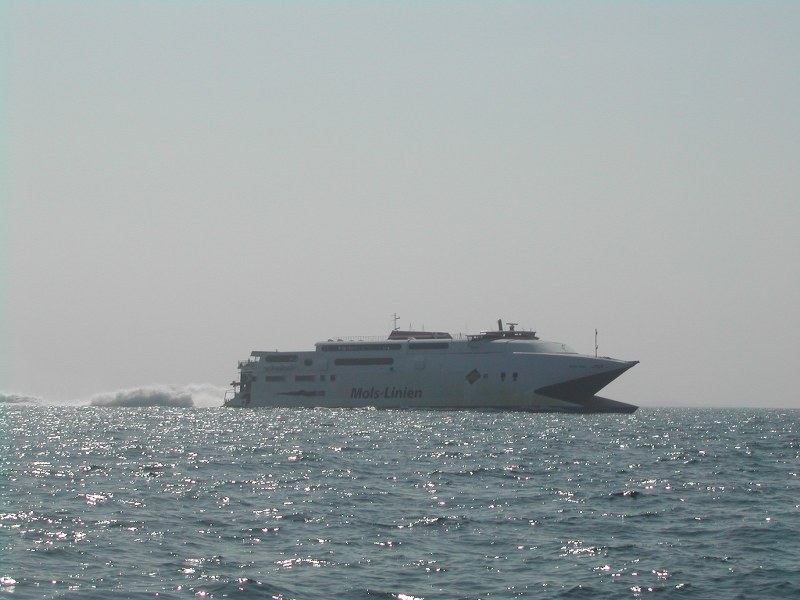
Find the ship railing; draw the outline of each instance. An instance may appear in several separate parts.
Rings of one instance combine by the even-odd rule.
[[[260,357],[256,356],[252,356],[247,359],[241,360],[238,361],[238,368],[241,369],[241,368],[250,365],[248,364],[252,364],[260,362]]]
[[[337,336],[326,340],[329,342],[350,342],[373,341],[386,341],[387,337],[385,336]]]
[[[340,336],[336,337],[333,337],[326,340],[328,342],[357,342],[380,341],[387,341],[387,336]],[[458,333],[456,334],[452,334],[450,339],[457,340],[463,340],[472,337],[462,333]],[[439,341],[445,340],[443,338]]]

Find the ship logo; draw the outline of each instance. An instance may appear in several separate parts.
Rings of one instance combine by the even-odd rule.
[[[473,369],[473,370],[469,372],[466,376],[466,379],[470,384],[471,385],[481,378],[481,375],[477,369]]]

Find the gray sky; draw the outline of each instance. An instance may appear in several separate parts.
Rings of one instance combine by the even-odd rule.
[[[643,406],[800,406],[795,374],[800,338],[800,2],[102,2],[4,2],[4,172],[2,218],[4,319],[1,391],[72,401],[149,384],[225,386],[235,375],[236,362],[255,349],[311,350],[313,342],[333,336],[388,334],[396,311],[401,325],[462,332],[491,328],[500,317],[591,354],[597,327],[601,354],[643,361],[603,394]]]

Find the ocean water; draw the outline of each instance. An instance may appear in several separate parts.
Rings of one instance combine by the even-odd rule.
[[[70,407],[0,404],[0,594],[12,598],[177,598],[188,597],[453,599],[502,598],[762,598],[800,597],[800,412],[788,410],[642,409],[632,415],[581,415],[472,412],[186,408]]]

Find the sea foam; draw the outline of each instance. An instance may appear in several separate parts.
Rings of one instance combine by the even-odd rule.
[[[44,401],[40,398],[21,394],[9,393],[0,393],[0,404],[40,404]]]
[[[97,394],[89,399],[89,405],[94,406],[141,407],[166,406],[170,407],[217,406],[221,405],[224,390],[211,384],[191,384],[187,385],[152,385],[125,389]]]

